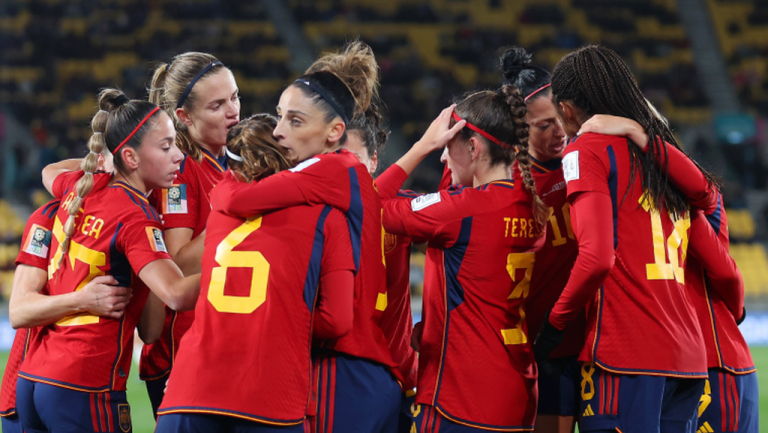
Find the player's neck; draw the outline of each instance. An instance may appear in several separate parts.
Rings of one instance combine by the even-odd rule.
[[[511,174],[510,167],[503,164],[499,164],[493,167],[489,167],[476,173],[473,178],[473,187],[481,186],[496,180],[511,179]]]
[[[225,154],[226,145],[213,145],[204,143],[200,143],[200,147],[204,149],[211,154],[214,158],[222,158]]]
[[[146,196],[148,192],[144,183],[138,176],[137,172],[135,172],[130,175],[124,175],[116,170],[112,180],[113,184],[117,182],[122,182],[136,189],[142,193]]]
[[[528,151],[530,156],[534,158],[536,160],[540,162],[546,162],[548,159],[544,156],[538,153],[533,147],[534,146],[529,146]]]

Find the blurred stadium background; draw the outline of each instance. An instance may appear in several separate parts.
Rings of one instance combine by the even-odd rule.
[[[90,117],[97,111],[95,95],[100,87],[118,86],[133,98],[144,98],[153,65],[188,50],[212,52],[234,71],[242,95],[242,118],[257,112],[273,112],[281,90],[307,67],[319,52],[335,49],[358,35],[374,49],[381,69],[382,93],[393,132],[383,156],[385,167],[406,150],[452,97],[472,88],[498,86],[501,80],[495,52],[505,45],[521,45],[534,54],[534,63],[552,68],[563,55],[591,42],[609,45],[627,60],[647,97],[670,119],[686,149],[702,164],[725,178],[724,200],[729,214],[731,253],[744,276],[749,315],[741,328],[751,345],[762,381],[764,419],[768,419],[768,356],[768,324],[768,182],[768,74],[768,0],[222,0],[3,0],[0,4],[0,295],[0,351],[9,349],[14,335],[7,321],[7,299],[11,289],[14,264],[25,219],[34,208],[49,200],[38,175],[42,167],[61,158],[84,156]],[[143,386],[137,379],[129,384],[136,433],[153,430]],[[411,178],[410,189],[435,189],[442,168],[436,155]],[[413,254],[412,279],[415,313],[419,316],[423,255]]]

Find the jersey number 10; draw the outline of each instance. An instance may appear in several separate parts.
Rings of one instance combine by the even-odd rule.
[[[654,256],[654,263],[646,264],[647,280],[670,280],[674,279],[681,284],[685,283],[683,266],[687,252],[688,237],[687,232],[690,226],[690,218],[688,212],[681,218],[676,218],[670,214],[670,218],[674,221],[674,231],[666,240],[666,247],[665,245],[662,221],[660,212],[651,206],[650,199],[645,201],[645,195],[638,200],[644,210],[650,213],[652,229]],[[669,256],[669,262],[666,261]]]

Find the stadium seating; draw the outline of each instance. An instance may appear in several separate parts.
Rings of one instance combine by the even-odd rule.
[[[20,241],[24,228],[25,223],[16,213],[7,201],[0,199],[0,294],[7,300],[10,294],[11,285],[13,278],[13,271],[15,268],[15,260],[18,254],[20,246]]]
[[[764,115],[768,114],[768,79],[766,74],[768,67],[766,56],[768,50],[768,1],[707,0],[724,56],[728,65],[737,91],[741,98],[742,102]]]
[[[89,133],[88,121],[96,110],[96,91],[105,86],[119,86],[129,97],[144,98],[153,67],[160,61],[168,61],[173,55],[193,48],[214,53],[234,71],[241,91],[244,113],[271,110],[290,72],[287,65],[289,54],[258,2],[198,0],[182,2],[178,0],[136,1],[118,0],[76,1],[10,0],[4,7],[7,14],[0,18],[0,34],[5,42],[3,50],[4,66],[0,71],[0,96],[20,120],[31,125],[37,121],[59,156],[81,155]]]

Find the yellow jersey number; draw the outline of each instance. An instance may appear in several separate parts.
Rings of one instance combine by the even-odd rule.
[[[523,253],[510,253],[507,258],[507,270],[513,282],[518,283],[507,298],[509,300],[525,299],[529,295],[530,281],[532,274],[535,261],[535,253],[531,252]],[[515,327],[510,329],[502,329],[501,332],[505,345],[515,345],[528,343],[527,337],[522,326],[525,321],[525,316],[524,305],[521,301],[519,308],[519,319]],[[523,277],[518,282],[516,270],[523,269],[525,270]]]
[[[74,271],[77,260],[89,266],[89,273],[78,285],[74,291],[80,290],[97,276],[101,276],[106,274],[98,266],[106,266],[106,253],[90,249],[70,239],[70,244],[68,253],[69,263]],[[53,234],[56,238],[58,243],[57,249],[49,263],[48,269],[49,279],[53,277],[58,262],[63,253],[61,244],[65,238],[65,234],[63,229],[63,225],[56,215],[54,222]],[[99,323],[99,317],[88,313],[82,313],[65,317],[55,323],[59,326],[73,326]]]
[[[688,236],[687,232],[690,227],[690,218],[688,212],[681,218],[677,218],[670,214],[670,218],[674,221],[674,232],[665,241],[661,216],[659,211],[651,206],[650,200],[646,200],[644,194],[639,201],[645,211],[650,214],[652,230],[654,257],[654,262],[646,264],[647,280],[670,280],[674,279],[681,284],[685,283],[683,265],[687,254]]]
[[[552,228],[554,237],[552,241],[552,246],[559,246],[565,244],[568,239],[575,240],[575,238],[571,223],[569,204],[566,202],[561,209],[564,221],[567,231],[567,238],[563,236],[554,209],[550,206],[549,222]]]
[[[269,275],[270,265],[261,253],[256,251],[232,251],[252,233],[259,229],[263,218],[259,215],[247,219],[245,223],[235,229],[220,242],[216,250],[215,260],[220,266],[213,268],[207,298],[216,310],[223,313],[250,314],[265,302]],[[227,272],[230,267],[251,268],[250,292],[248,296],[233,296],[224,294]]]

